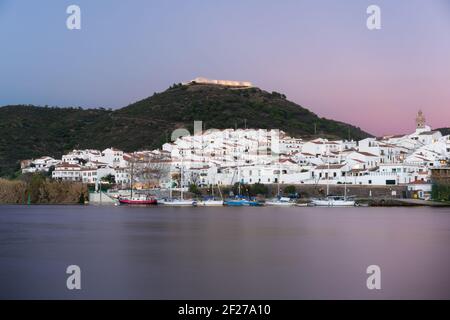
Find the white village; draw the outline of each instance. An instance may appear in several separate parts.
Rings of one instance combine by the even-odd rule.
[[[236,184],[327,185],[395,186],[402,185],[414,192],[414,197],[426,200],[430,198],[431,188],[431,173],[433,169],[447,168],[450,157],[450,136],[444,136],[438,131],[434,131],[426,124],[424,114],[419,110],[416,120],[416,131],[410,134],[368,138],[359,141],[331,140],[320,138],[308,141],[290,136],[281,130],[251,129],[199,130],[192,135],[182,134],[171,143],[165,143],[161,149],[126,152],[112,147],[104,150],[74,150],[57,159],[48,156],[20,162],[22,173],[51,172],[51,177],[56,180],[81,182],[88,184],[113,183],[118,190],[171,189],[184,191],[193,184],[199,187],[217,186],[218,188]]]

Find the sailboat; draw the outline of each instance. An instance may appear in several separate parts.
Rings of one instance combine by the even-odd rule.
[[[316,206],[338,207],[346,207],[355,206],[355,200],[347,196],[347,190],[346,181],[344,181],[344,196],[334,196],[329,194],[329,181],[327,178],[327,195],[325,198],[319,199],[312,199],[312,204]],[[328,162],[328,171],[329,173],[330,165],[329,160]]]
[[[296,204],[290,198],[281,196],[280,184],[281,176],[281,165],[279,165],[279,173],[277,183],[277,189],[278,187],[277,193],[277,197],[273,199],[271,199],[265,202],[265,205],[272,206],[281,206],[285,207],[289,206],[293,206]]]
[[[223,206],[224,203],[223,200],[216,200],[213,198],[208,198],[197,202],[197,206]]]
[[[170,194],[169,199],[165,199],[159,200],[159,203],[164,205],[167,206],[196,206],[197,202],[194,200],[185,200],[183,197],[183,168],[182,170],[183,164],[180,168],[180,182],[181,190],[180,199],[176,199],[172,197],[172,186],[170,186]]]
[[[312,203],[317,206],[338,207],[348,207],[355,206],[355,201],[345,196],[332,196],[330,195],[322,199],[314,199],[313,198]]]
[[[143,194],[139,194],[141,195],[136,195],[128,197],[119,197],[118,200],[120,204],[131,205],[156,205],[158,202],[156,198]]]
[[[130,205],[156,205],[157,203],[157,199],[153,197],[146,194],[134,194],[133,196],[133,191],[134,169],[134,162],[131,162],[131,166],[130,187],[130,197],[119,197],[118,200],[119,204]]]
[[[219,185],[218,186],[218,190],[222,199],[223,200],[217,200],[214,198],[214,194],[213,183],[211,186],[211,197],[209,197],[200,201],[197,202],[197,206],[223,206],[224,202],[222,196]]]
[[[279,198],[272,199],[265,202],[265,205],[272,206],[281,206],[286,207],[291,206],[295,206],[295,202],[293,202],[290,198],[286,197],[277,197]]]
[[[234,207],[243,206],[263,206],[263,203],[253,199],[250,199],[250,197],[245,197],[241,195],[241,181],[239,171],[239,166],[238,169],[238,181],[239,179],[238,188],[238,195],[233,198],[227,199],[223,202],[224,205],[229,206],[236,206]]]

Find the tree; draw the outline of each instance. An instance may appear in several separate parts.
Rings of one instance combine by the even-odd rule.
[[[199,173],[197,172],[195,172],[191,170],[189,178],[191,184],[196,184],[194,185],[199,186],[201,181],[201,178]]]
[[[296,187],[293,185],[288,185],[290,186],[286,186],[283,191],[284,191],[285,194],[295,194],[296,192]]]
[[[144,183],[156,185],[160,185],[162,180],[169,178],[170,167],[170,163],[167,158],[161,155],[150,155],[146,160],[135,162],[134,169],[134,176],[140,181]]]
[[[201,195],[201,191],[197,185],[191,183],[189,186],[189,192],[190,192],[198,196]]]
[[[266,196],[268,193],[268,188],[264,184],[258,183],[254,183],[250,188],[250,195],[254,196],[258,195],[262,195]]]
[[[432,191],[431,195],[433,200],[438,201],[450,201],[450,185],[442,184],[438,184],[434,183],[432,187]]]
[[[245,184],[240,184],[240,194],[243,195],[251,195],[249,194],[250,188],[250,186]],[[239,184],[238,182],[234,184],[231,190],[232,191],[234,195],[239,195]]]
[[[110,184],[115,184],[115,176],[111,174],[109,174],[101,178],[101,181],[106,182]]]
[[[51,165],[46,173],[45,171],[45,175],[50,178],[52,178],[52,173],[54,172],[55,168],[55,167],[53,164],[52,167]]]
[[[41,174],[37,173],[32,175],[27,190],[30,197],[31,203],[39,203],[41,199],[41,190],[43,185],[45,181],[45,177]]]

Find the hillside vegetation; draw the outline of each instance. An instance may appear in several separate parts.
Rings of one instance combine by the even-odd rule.
[[[182,85],[174,85],[167,90],[117,110],[43,107],[25,105],[7,106],[0,108],[0,176],[12,176],[19,168],[19,160],[39,157],[45,155],[57,157],[75,148],[92,148],[101,149],[113,146],[128,151],[160,147],[164,143],[169,141],[172,131],[177,128],[183,127],[193,132],[193,120],[202,120],[205,128],[241,128],[245,125],[249,128],[279,128],[294,136],[310,138],[315,134],[332,138],[345,138],[360,139],[371,135],[351,125],[319,117],[312,112],[286,99],[284,95],[275,92],[270,93],[257,88],[237,89],[218,86],[193,84],[188,86]]]

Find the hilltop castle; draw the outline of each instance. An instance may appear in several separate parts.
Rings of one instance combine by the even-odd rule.
[[[232,87],[241,87],[248,88],[253,86],[251,82],[244,81],[224,80],[213,80],[201,77],[198,77],[188,82],[187,84],[201,84],[218,85]]]

